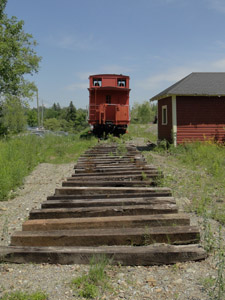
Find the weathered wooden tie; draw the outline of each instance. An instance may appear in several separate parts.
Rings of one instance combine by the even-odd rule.
[[[185,262],[205,259],[206,254],[202,247],[197,244],[175,246],[168,244],[154,244],[152,245],[135,247],[133,246],[110,246],[88,247],[29,247],[14,246],[6,247],[1,247],[0,256],[0,260],[13,263],[28,263],[32,262],[39,263],[68,264],[89,264],[93,256],[100,257],[103,255],[109,259],[112,264],[122,264],[126,266],[131,265],[145,265],[147,266],[152,265],[173,264],[179,262]]]
[[[16,232],[11,238],[11,246],[35,246],[39,247],[60,246],[81,246],[122,245],[129,245],[142,246],[155,243],[186,244],[195,243],[199,241],[199,232],[196,227],[186,226],[172,226],[168,227],[140,228],[113,228],[95,229],[70,230],[42,231],[24,231]]]
[[[133,206],[137,205],[158,204],[176,204],[175,199],[172,197],[138,197],[134,198],[114,198],[92,199],[85,199],[77,200],[69,199],[71,200],[64,199],[48,200],[42,203],[41,207],[44,209],[45,208],[53,208],[84,207],[93,207],[102,206],[100,207],[109,206],[118,206],[133,205]]]
[[[75,167],[75,173],[64,181],[61,188],[57,188],[54,195],[48,196],[46,201],[42,203],[41,209],[30,210],[29,220],[23,223],[22,231],[16,232],[11,236],[11,245],[7,247],[0,247],[0,260],[8,262],[24,263],[29,262],[41,263],[45,262],[66,264],[79,263],[88,263],[93,255],[105,255],[113,260],[112,263],[120,263],[124,265],[140,265],[167,264],[192,260],[204,259],[206,255],[203,249],[198,245],[199,239],[199,232],[198,228],[191,226],[189,217],[185,214],[178,213],[175,200],[172,196],[171,190],[167,188],[156,187],[158,180],[163,175],[154,166],[148,165],[144,158],[133,145],[119,147],[115,144],[110,145],[104,144],[99,144],[84,153],[79,159]]]
[[[190,220],[187,215],[181,214],[162,214],[160,215],[149,215],[121,216],[99,217],[73,218],[49,219],[33,219],[28,220],[23,223],[23,230],[27,231],[27,230],[31,231],[58,230],[62,229],[63,230],[83,229],[96,228],[133,228],[144,227],[148,228],[166,226],[190,226]]]
[[[90,207],[68,208],[57,208],[37,209],[30,211],[30,219],[40,219],[61,218],[69,218],[94,217],[115,216],[136,215],[153,214],[157,214],[178,213],[176,205],[172,204],[151,204],[147,205],[139,205],[109,206]]]

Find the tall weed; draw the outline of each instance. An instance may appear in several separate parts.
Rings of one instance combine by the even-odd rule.
[[[88,274],[83,274],[80,276],[76,278],[71,281],[71,285],[74,290],[75,294],[76,294],[81,297],[87,299],[93,299],[102,294],[102,292],[109,288],[108,281],[108,276],[105,269],[106,269],[107,265],[112,262],[108,259],[108,258],[103,255],[104,256],[93,257],[90,261],[90,266]]]
[[[184,145],[181,145],[177,147],[171,147],[168,151],[179,159],[184,163],[190,166],[195,169],[203,168],[208,174],[219,179],[225,179],[225,147],[221,145],[215,143],[201,142],[196,142],[194,143],[188,143]]]
[[[155,148],[154,151],[157,151],[162,156],[166,158],[167,164],[167,172],[172,174],[171,182],[166,181],[168,178],[167,173],[164,180],[165,184],[174,187],[174,194],[183,197],[188,197],[191,201],[190,210],[194,211],[200,215],[204,215],[206,210],[210,217],[218,221],[223,224],[225,224],[225,199],[224,195],[225,191],[225,146],[210,142],[196,142],[194,143],[189,143],[175,147],[172,146],[167,149],[160,147]]]
[[[23,184],[24,178],[26,176],[40,163],[44,162],[57,163],[65,163],[75,161],[85,149],[96,143],[96,138],[86,139],[80,139],[80,135],[62,136],[48,135],[42,138],[36,136],[28,135],[26,136],[18,136],[0,140],[0,201],[6,200],[15,190],[15,189]]]

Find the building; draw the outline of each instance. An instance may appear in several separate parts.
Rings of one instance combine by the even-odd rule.
[[[150,101],[158,100],[158,139],[163,140],[164,139],[175,145],[190,141],[211,139],[222,142],[225,142],[225,73],[205,72],[203,73],[192,73],[168,88],[151,98]]]

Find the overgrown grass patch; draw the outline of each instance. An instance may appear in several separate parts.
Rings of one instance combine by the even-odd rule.
[[[0,201],[6,200],[9,196],[10,193],[23,184],[24,177],[28,175],[39,163],[62,163],[75,162],[80,155],[91,146],[92,146],[96,143],[96,139],[94,137],[81,139],[79,135],[60,136],[52,135],[47,135],[43,138],[31,135],[25,136],[16,136],[6,139],[0,140]]]
[[[187,198],[191,201],[187,208],[188,210],[193,211],[200,215],[207,215],[225,225],[225,147],[221,145],[197,142],[178,146],[177,148],[171,147],[169,149],[157,148],[154,150],[157,152],[146,152],[145,154],[149,162],[159,165],[165,176],[161,183],[161,185],[172,188],[174,196],[178,198]]]
[[[130,124],[128,128],[128,136],[133,139],[134,138],[143,138],[147,141],[146,142],[149,140],[152,142],[156,143],[157,141],[157,125],[155,124]]]
[[[71,281],[71,285],[74,291],[75,296],[83,297],[84,298],[89,299],[93,299],[101,295],[109,286],[108,281],[108,277],[106,271],[106,267],[109,263],[109,261],[105,256],[101,256],[95,257],[95,256],[91,259],[90,263],[90,267],[88,273],[89,274],[83,274],[80,276],[76,278]]]
[[[0,298],[0,300],[47,300],[48,298],[47,294],[46,294],[42,292],[27,293],[25,292],[18,291],[16,292],[6,293],[5,295]]]

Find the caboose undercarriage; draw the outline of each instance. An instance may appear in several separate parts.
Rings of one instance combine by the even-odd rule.
[[[114,134],[112,135],[118,136],[122,134],[125,134],[127,129],[127,125],[115,125],[111,123],[108,123],[104,124],[98,124],[93,126],[93,134],[99,137],[106,136],[109,134]]]

